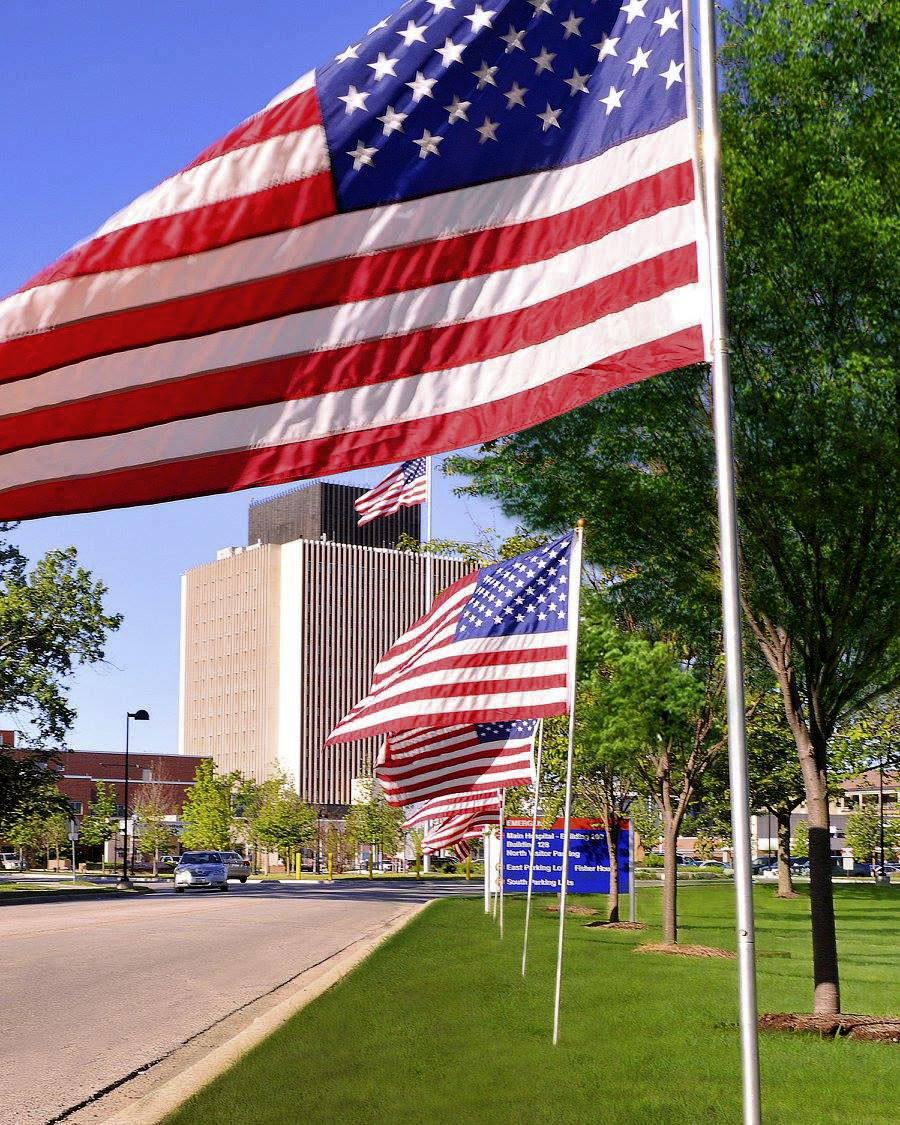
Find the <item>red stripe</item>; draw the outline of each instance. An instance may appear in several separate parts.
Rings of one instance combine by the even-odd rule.
[[[395,807],[399,807],[418,802],[424,799],[455,791],[449,787],[459,782],[452,782],[445,784],[441,782],[436,782],[427,786],[409,790],[399,795],[385,790],[385,801]],[[520,777],[508,783],[496,778],[483,781],[474,781],[470,783],[468,791],[474,794],[491,792],[501,789],[523,786],[531,780]]]
[[[614,388],[704,360],[702,329],[696,326],[610,357],[586,369],[559,378],[548,385],[452,414],[392,424],[364,432],[336,434],[317,440],[261,449],[252,449],[120,470],[110,473],[26,485],[0,493],[0,519],[12,520],[149,503],[286,482],[340,472],[359,464],[379,465],[470,446],[533,425],[572,409]],[[455,717],[454,725],[481,720],[479,714],[472,718]],[[495,718],[521,719],[521,710]]]
[[[231,130],[226,136],[203,151],[187,168],[193,168],[225,154],[279,136],[287,134],[322,123],[315,88],[310,88],[270,108],[261,110]]]
[[[282,401],[291,401],[350,387],[383,382],[488,359],[527,347],[697,280],[697,250],[693,244],[662,254],[536,306],[481,320],[393,336],[333,350],[263,362],[83,400],[0,419],[0,451],[124,431],[184,418]]]
[[[183,338],[295,312],[381,296],[543,260],[669,208],[689,202],[694,193],[691,165],[686,162],[644,179],[573,210],[542,219],[379,252],[363,257],[325,263],[269,278],[68,324],[0,344],[0,364],[4,381],[27,376],[90,357],[168,339]]]
[[[401,785],[417,779],[429,780],[425,775],[434,774],[442,779],[452,773],[461,771],[479,776],[484,773],[496,770],[510,770],[519,765],[531,765],[531,748],[520,746],[506,750],[497,750],[456,757],[451,756],[445,760],[423,759],[412,762],[402,767],[398,765],[377,770],[379,778],[392,785]]]
[[[197,253],[252,237],[301,226],[337,212],[330,172],[324,172],[250,194],[151,220],[108,233],[75,248],[31,279],[23,289],[69,278],[135,266]]]

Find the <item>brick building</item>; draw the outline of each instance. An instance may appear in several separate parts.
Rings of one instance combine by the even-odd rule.
[[[69,801],[76,817],[85,815],[96,793],[96,782],[102,780],[115,788],[118,815],[125,815],[125,752],[68,751],[60,754],[54,761],[60,791]],[[173,754],[153,754],[133,752],[129,754],[129,804],[132,808],[141,801],[141,794],[152,786],[161,794],[173,817],[180,816],[186,791],[193,785],[197,767],[203,757]]]

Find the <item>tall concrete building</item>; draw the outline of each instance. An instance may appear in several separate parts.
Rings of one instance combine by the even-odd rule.
[[[317,484],[284,493],[250,508],[248,546],[222,549],[215,561],[188,571],[182,578],[180,753],[211,756],[222,771],[237,769],[262,781],[279,768],[293,778],[302,797],[329,814],[349,804],[351,781],[378,752],[379,740],[371,739],[324,749],[323,744],[332,727],[368,688],[376,660],[425,609],[427,566],[432,565],[436,592],[467,571],[458,559],[429,559],[390,548],[402,532],[418,537],[420,509],[402,509],[396,516],[357,528],[352,504],[364,490],[341,485]]]

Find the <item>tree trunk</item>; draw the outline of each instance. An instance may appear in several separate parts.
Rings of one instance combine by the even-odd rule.
[[[790,813],[776,813],[778,842],[777,852],[778,886],[777,897],[794,897],[795,893],[793,888],[790,864]]]
[[[608,922],[613,923],[619,922],[619,884],[618,861],[618,842],[619,830],[617,821],[611,819],[607,823],[607,839],[610,862],[610,886],[608,902]]]
[[[663,845],[664,853],[663,916],[662,920],[663,926],[662,939],[665,944],[675,944],[677,940],[677,829],[670,814],[666,813],[664,817]]]
[[[158,873],[159,855],[159,848],[157,845],[154,850],[153,873],[153,877],[156,878]]]

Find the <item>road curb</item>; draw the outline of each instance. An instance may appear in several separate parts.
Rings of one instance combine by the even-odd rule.
[[[309,1003],[337,983],[391,936],[401,930],[436,900],[432,899],[406,910],[383,925],[375,932],[357,940],[344,950],[318,965],[313,966],[298,978],[296,991],[274,1007],[254,1019],[243,1029],[153,1091],[136,1099],[132,1104],[107,1116],[96,1116],[91,1119],[106,1125],[156,1125],[193,1095],[237,1062],[250,1050],[269,1036]],[[121,1097],[128,1084],[116,1088]],[[99,1099],[89,1108],[100,1109]]]
[[[0,895],[0,908],[21,905],[44,903],[113,900],[123,901],[130,898],[135,898],[156,893],[151,888],[141,888],[128,892],[121,892],[115,889],[106,891],[78,891],[51,893],[47,892],[17,892]]]

